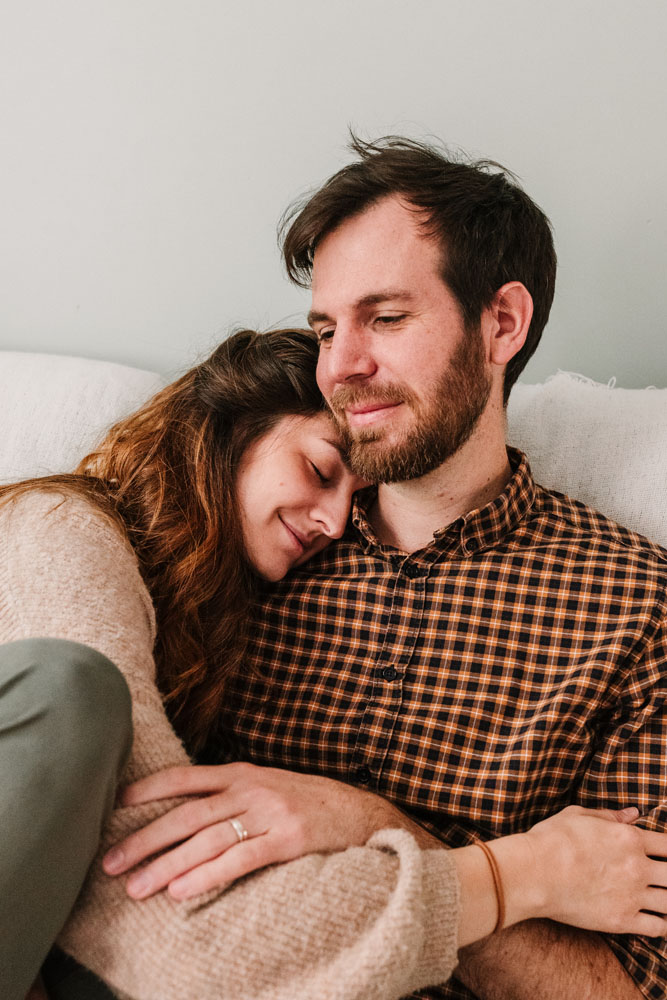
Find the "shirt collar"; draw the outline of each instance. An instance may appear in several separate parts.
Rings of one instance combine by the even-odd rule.
[[[435,558],[445,553],[469,555],[494,546],[516,527],[533,507],[536,493],[536,488],[528,461],[523,453],[509,446],[507,450],[512,473],[511,477],[502,493],[487,505],[463,515],[447,526],[435,532],[433,541],[424,551],[432,552]],[[357,540],[366,554],[390,551],[389,547],[380,544],[368,518],[368,514],[377,496],[377,487],[367,487],[355,496],[352,511],[352,524]]]

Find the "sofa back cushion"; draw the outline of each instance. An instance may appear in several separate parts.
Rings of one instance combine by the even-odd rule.
[[[537,482],[587,502],[614,519],[667,547],[667,389],[625,390],[602,385],[561,372],[542,385],[519,384],[513,389],[508,410],[508,441],[527,453]],[[110,425],[139,406],[165,384],[157,374],[109,362],[42,354],[0,352],[0,482],[70,470],[99,440]]]
[[[111,424],[130,413],[164,385],[163,379],[157,374],[109,362],[55,355],[0,351],[0,483],[71,470],[85,454],[91,450]]]
[[[560,373],[541,385],[518,384],[512,392],[508,409],[508,441],[520,448],[528,455],[535,478],[541,484],[580,499],[613,519],[667,547],[667,389],[620,389],[598,384],[574,375]]]

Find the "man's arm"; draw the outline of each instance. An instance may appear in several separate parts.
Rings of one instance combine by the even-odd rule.
[[[455,976],[480,1000],[603,1000],[639,1000],[644,996],[600,935],[546,920],[532,920],[518,924],[461,950]]]
[[[460,965],[456,975],[480,1000],[587,1000],[637,1000],[642,997],[664,997],[667,993],[667,942],[635,935],[606,937],[547,921],[528,921],[460,951]],[[649,829],[667,829],[667,774],[664,763],[664,749],[667,738],[666,680],[667,656],[667,621],[662,600],[655,610],[654,628],[634,662],[627,669],[624,684],[615,697],[615,714],[580,779],[576,802],[587,807],[636,805],[642,814],[638,824]]]

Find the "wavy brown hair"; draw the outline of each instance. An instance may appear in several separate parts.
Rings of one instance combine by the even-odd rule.
[[[85,457],[72,474],[48,476],[0,487],[0,502],[37,488],[77,494],[92,503],[123,528],[137,555],[139,566],[157,614],[156,660],[158,684],[174,726],[192,753],[202,748],[215,725],[226,678],[240,666],[244,651],[248,607],[254,591],[255,579],[245,554],[239,513],[235,501],[235,478],[244,451],[286,415],[315,415],[326,407],[315,381],[318,348],[312,330],[284,329],[261,334],[250,330],[239,331],[220,344],[210,357],[158,393],[138,411],[114,425],[94,452]]]

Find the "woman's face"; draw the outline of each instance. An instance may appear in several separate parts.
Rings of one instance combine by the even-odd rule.
[[[281,579],[291,567],[301,564],[343,533],[349,513],[353,492],[365,484],[347,469],[340,452],[340,442],[332,420],[325,412],[312,417],[284,416],[271,431],[249,446],[242,458],[237,478],[236,494],[241,514],[246,551],[255,571],[266,580],[275,581]]]

